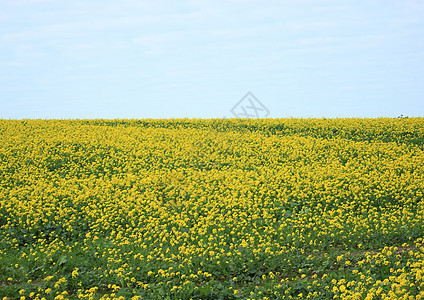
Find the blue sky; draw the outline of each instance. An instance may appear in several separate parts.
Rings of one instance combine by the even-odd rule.
[[[211,118],[234,117],[230,111],[247,92],[251,91],[270,112],[269,117],[373,117],[424,116],[424,0],[352,0],[228,1],[185,0],[179,1],[101,0],[0,0],[0,118]]]

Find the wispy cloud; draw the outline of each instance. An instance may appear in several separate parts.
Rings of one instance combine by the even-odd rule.
[[[422,18],[424,7],[419,1],[408,0],[383,2],[383,0],[365,2],[328,0],[270,1],[264,3],[257,0],[231,0],[224,2],[201,0],[169,1],[108,0],[104,1],[2,0],[0,4],[0,90],[4,99],[28,99],[30,94],[35,99],[53,99],[52,93],[61,94],[64,99],[86,99],[104,97],[105,102],[127,97],[129,102],[139,99],[156,99],[160,102],[169,99],[203,99],[207,102],[219,101],[226,94],[237,95],[248,90],[258,91],[277,102],[280,94],[288,101],[306,102],[309,97],[326,103],[343,96],[347,103],[362,92],[386,98],[396,94],[395,87],[402,88],[408,86],[408,93],[422,94],[424,50],[424,22]],[[152,111],[163,105],[152,106]]]

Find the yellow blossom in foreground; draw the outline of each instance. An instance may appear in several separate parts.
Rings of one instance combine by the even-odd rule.
[[[222,290],[229,297],[272,298],[405,299],[422,297],[424,266],[423,230],[424,226],[424,118],[326,119],[190,120],[0,120],[0,261],[4,285],[0,289],[0,295],[9,287],[14,291],[13,299],[28,296],[35,299],[48,298],[114,299],[119,297],[148,298],[157,295],[173,298],[206,298]]]

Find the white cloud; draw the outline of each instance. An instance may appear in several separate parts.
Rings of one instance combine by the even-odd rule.
[[[87,101],[100,93],[107,98],[127,92],[128,99],[139,97],[141,93],[162,99],[168,99],[177,95],[185,99],[187,92],[192,98],[222,95],[251,89],[278,95],[289,91],[286,98],[310,97],[316,90],[316,99],[335,96],[339,90],[345,96],[359,95],[361,91],[372,90],[375,94],[388,95],[396,77],[402,77],[417,95],[420,91],[416,82],[422,81],[423,44],[423,5],[411,0],[392,0],[387,5],[382,0],[365,2],[328,0],[270,1],[265,3],[257,0],[232,0],[221,2],[204,0],[174,1],[105,0],[99,1],[0,0],[0,76],[5,79],[0,85],[3,92],[11,83],[15,88],[8,98],[29,95],[47,99],[50,94],[43,94],[52,87],[65,94],[84,97]]]

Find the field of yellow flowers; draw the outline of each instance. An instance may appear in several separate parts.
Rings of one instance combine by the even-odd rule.
[[[0,120],[0,294],[3,299],[321,299],[424,299],[424,118],[373,119],[219,119],[69,120]]]

